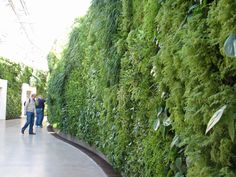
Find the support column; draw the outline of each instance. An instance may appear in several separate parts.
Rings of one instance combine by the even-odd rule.
[[[7,80],[4,80],[0,79],[0,120],[6,120],[6,111],[7,95]]]

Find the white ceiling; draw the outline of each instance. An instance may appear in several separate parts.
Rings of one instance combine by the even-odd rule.
[[[48,53],[56,39],[64,39],[70,28],[73,23],[74,18],[81,16],[85,14],[90,4],[90,0],[21,0],[0,0],[0,56],[6,57],[12,60],[17,62],[21,62],[25,64],[33,67],[39,69],[47,70],[47,61],[46,57]]]

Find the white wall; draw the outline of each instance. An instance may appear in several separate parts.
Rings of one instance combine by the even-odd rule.
[[[6,118],[6,111],[7,95],[7,80],[4,80],[0,79],[0,120],[5,120]]]
[[[32,87],[28,85],[30,84],[23,83],[22,86],[21,102],[22,106],[21,113],[21,117],[24,117],[24,102],[29,99],[31,94],[34,93],[36,94],[36,87]]]

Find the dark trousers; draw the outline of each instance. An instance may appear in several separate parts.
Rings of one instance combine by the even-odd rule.
[[[24,132],[25,130],[29,125],[29,133],[33,133],[34,118],[34,113],[32,112],[28,112],[26,113],[27,117],[26,122],[22,129]]]
[[[42,126],[43,119],[44,115],[43,111],[45,111],[41,108],[36,108],[37,119],[36,120],[36,126]]]

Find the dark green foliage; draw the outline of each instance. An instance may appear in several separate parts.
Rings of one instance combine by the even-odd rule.
[[[47,75],[46,73],[41,71],[37,71],[36,74],[33,74],[33,69],[29,67],[11,62],[6,59],[0,57],[0,78],[8,81],[7,96],[7,100],[6,115],[7,119],[11,119],[19,117],[21,113],[21,93],[22,83],[30,83],[31,76],[32,77],[34,77],[36,81],[35,85],[38,91],[38,94],[44,95],[45,97],[46,93],[46,79]]]
[[[203,176],[205,177],[236,176],[235,142],[236,94],[235,89],[236,77],[236,69],[234,60],[225,56],[223,49],[225,39],[232,33],[236,32],[236,18],[235,13],[236,1],[232,0],[206,1],[194,0],[190,1],[176,0],[108,0],[100,1],[94,0],[88,13],[84,18],[77,21],[71,34],[69,43],[51,76],[49,82],[49,116],[51,123],[55,123],[62,130],[94,145],[106,155],[117,170],[127,177],[178,177],[182,176],[195,177]],[[215,112],[225,104],[227,107],[220,121],[205,135],[207,123]],[[160,120],[160,127],[156,125]]]
[[[37,71],[31,76],[35,78],[35,82],[34,84],[36,87],[37,91],[37,95],[42,96],[44,98],[48,97],[47,96],[47,72],[43,71]]]

